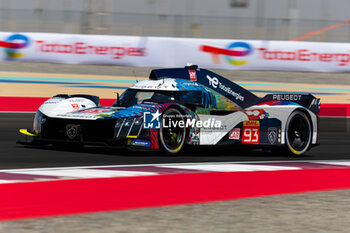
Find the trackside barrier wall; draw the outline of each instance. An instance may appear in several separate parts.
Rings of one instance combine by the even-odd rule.
[[[305,42],[277,41],[207,39],[186,38],[149,37],[127,36],[91,35],[69,34],[39,33],[22,33],[0,32],[0,60],[61,63],[74,64],[100,64],[134,66],[173,67],[182,67],[187,63],[199,64],[199,67],[238,70],[279,70],[302,71],[331,72],[350,72],[350,43],[327,43]]]

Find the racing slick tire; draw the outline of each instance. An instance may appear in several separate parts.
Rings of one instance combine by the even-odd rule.
[[[289,117],[286,123],[285,136],[285,148],[290,155],[302,155],[308,150],[311,143],[312,135],[312,129],[310,121],[307,115],[303,111],[295,110]]]
[[[184,147],[186,135],[186,130],[185,126],[181,127],[178,124],[178,122],[183,121],[185,124],[185,119],[182,113],[178,108],[171,107],[166,109],[162,115],[162,121],[161,126],[159,130],[159,145],[161,150],[170,155],[174,155],[180,153]],[[166,126],[162,124],[166,121],[167,122]],[[176,127],[175,125],[176,122]]]

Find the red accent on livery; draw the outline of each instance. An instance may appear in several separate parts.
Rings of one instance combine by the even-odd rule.
[[[235,129],[231,131],[229,135],[229,139],[234,140],[239,140],[240,138],[240,128],[233,128]]]
[[[74,110],[75,108],[76,110],[79,109],[79,105],[77,104],[71,104]]]
[[[244,122],[243,123],[243,129],[242,140],[242,144],[259,144],[260,136],[260,122],[258,121],[246,121]]]
[[[157,129],[150,129],[151,141],[151,149],[159,149],[158,136],[159,130]]]
[[[189,70],[190,80],[193,81],[197,81],[196,72],[195,70]]]
[[[266,110],[260,109],[255,109],[251,110],[244,111],[244,112],[248,117],[249,120],[257,120],[267,118],[268,114],[264,111]]]
[[[108,109],[85,109],[87,110],[82,110],[78,112],[87,113],[101,113],[111,111]]]

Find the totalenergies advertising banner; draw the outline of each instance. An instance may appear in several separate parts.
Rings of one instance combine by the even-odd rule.
[[[0,60],[13,61],[45,62],[75,64],[99,64],[133,66],[172,67],[181,67],[189,63],[196,64],[204,68],[213,68],[237,70],[281,70],[327,72],[350,72],[350,44],[344,43],[325,43],[280,41],[209,39],[150,37],[126,36],[91,35],[69,34],[39,33],[20,33],[0,32]]]

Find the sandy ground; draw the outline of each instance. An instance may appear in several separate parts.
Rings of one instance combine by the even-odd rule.
[[[122,76],[143,77],[147,77],[153,68],[149,67],[126,67],[118,66],[96,65],[78,65],[60,64],[40,63],[18,62],[0,62],[0,71],[25,72],[55,73],[78,74],[86,74],[107,75]],[[250,71],[228,70],[212,70],[226,77],[230,77],[234,80],[239,81],[253,81],[276,82],[298,83],[339,84],[345,84],[350,85],[350,73],[328,73],[306,72],[295,72],[273,71]]]
[[[0,232],[13,233],[45,233],[58,232],[73,233],[80,232],[88,233],[117,232],[156,232],[183,233],[190,232],[196,233],[252,232],[265,232],[269,233],[286,232],[294,233],[307,232],[349,232],[350,226],[350,194],[350,190],[333,191],[285,195],[255,198],[251,198],[233,201],[215,202],[203,204],[185,205],[111,212],[107,212],[58,217],[54,217],[0,222]]]
[[[96,95],[102,98],[115,98],[117,91],[120,95],[126,87],[131,86],[133,81],[146,79],[152,68],[128,67],[93,65],[72,65],[41,63],[5,62],[0,62],[0,76],[9,79],[12,77],[18,77],[23,78],[34,77],[38,79],[52,78],[59,83],[47,83],[45,84],[0,82],[0,96],[44,97],[50,97],[59,94],[73,94],[80,93]],[[261,97],[268,93],[265,91],[276,92],[282,91],[287,92],[311,92],[320,99],[322,103],[350,103],[350,75],[346,73],[323,73],[301,72],[256,71],[252,71],[214,70],[218,73],[237,82],[244,87],[252,91],[257,95]],[[263,85],[257,85],[256,82]],[[64,81],[69,83],[63,84]],[[97,86],[104,86],[99,88]]]

